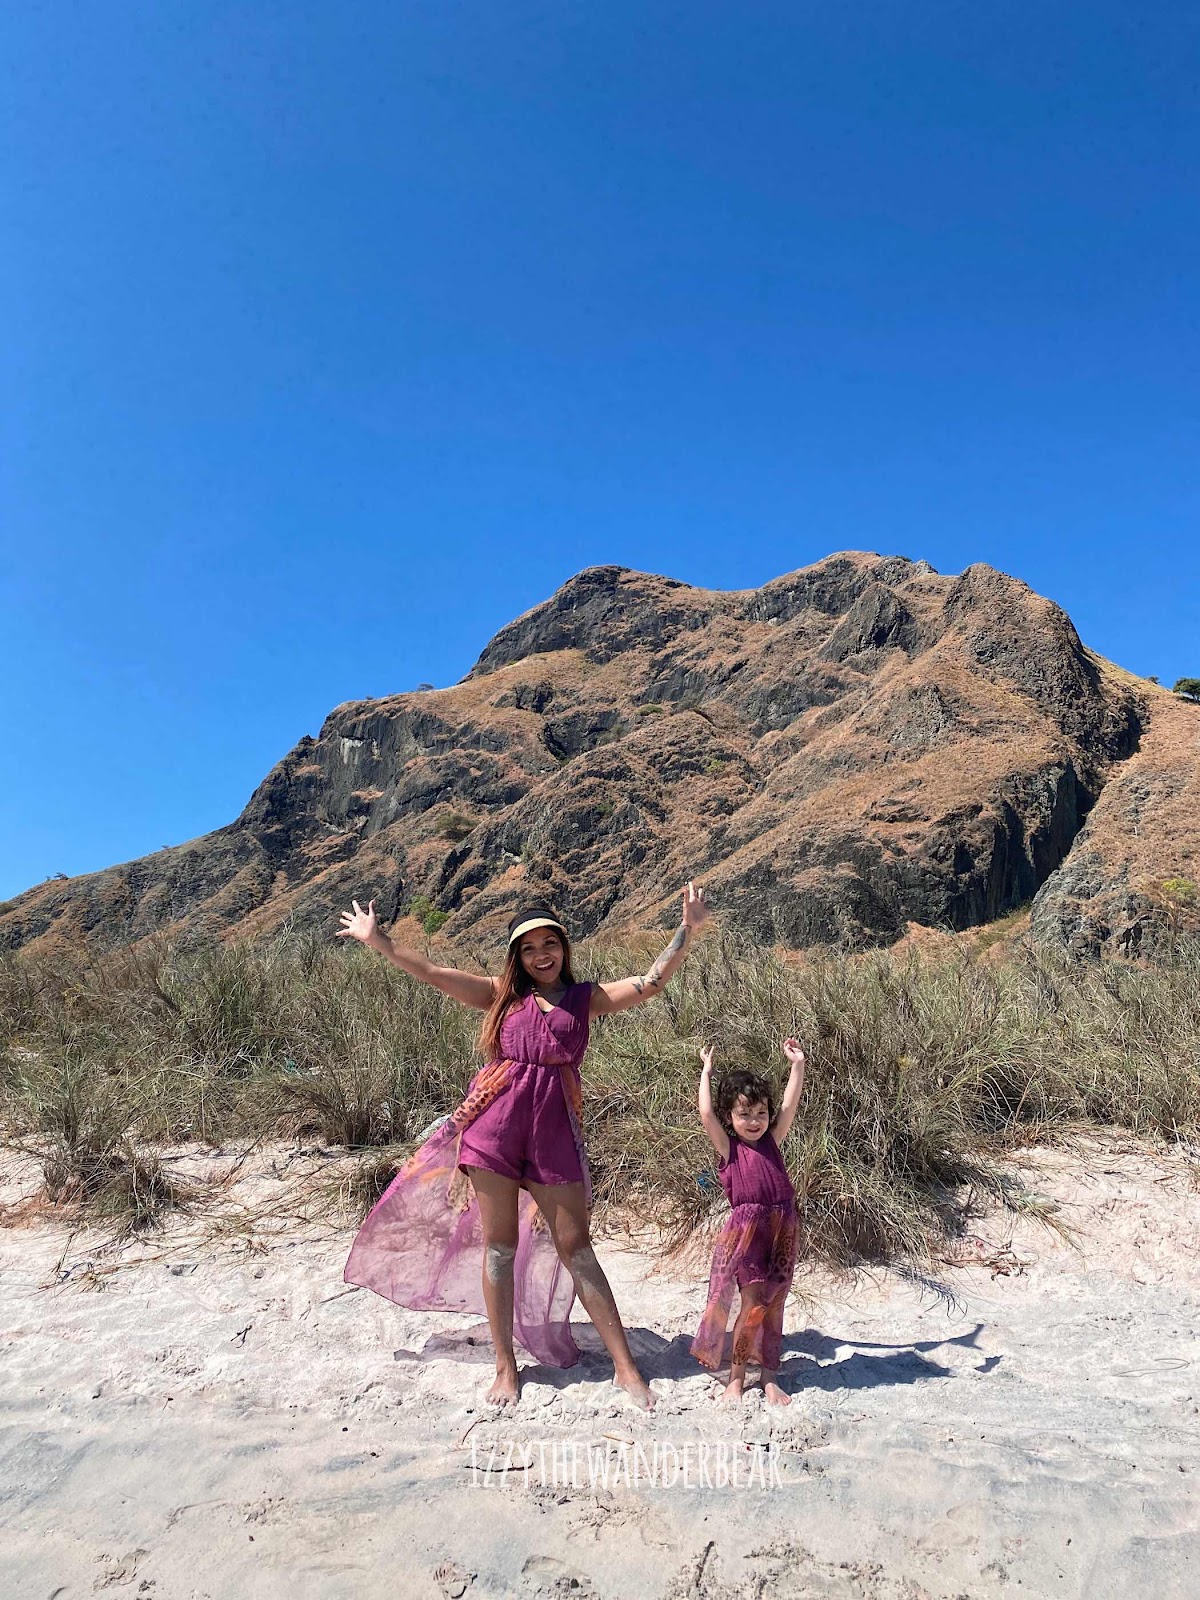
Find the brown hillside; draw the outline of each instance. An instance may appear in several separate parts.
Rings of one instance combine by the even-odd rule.
[[[1042,892],[1036,922],[1043,937],[1074,941],[1122,870],[1132,895],[1142,871],[1110,841],[1108,794],[1116,772],[1142,800],[1141,829],[1156,872],[1182,871],[1191,857],[1158,839],[1161,821],[1196,791],[1196,752],[1186,730],[1200,715],[1091,656],[1061,609],[985,565],[949,578],[920,562],[849,552],[749,591],[723,594],[612,566],[587,570],[491,640],[470,675],[455,687],[343,705],[271,771],[235,823],[186,845],[72,881],[44,884],[0,907],[0,947],[59,937],[109,943],[154,933],[268,933],[288,920],[331,929],[351,896],[374,895],[392,919],[420,895],[447,914],[446,935],[489,934],[515,900],[532,893],[556,900],[578,933],[667,921],[682,880],[703,877],[725,915],[772,943],[879,943],[900,937],[909,921],[959,930],[992,919]],[[1058,872],[1099,797],[1086,837],[1097,861],[1084,881]]]
[[[1200,904],[1196,897],[1200,879],[1200,707],[1150,685],[1139,749],[1115,772],[1099,798],[1064,865],[1042,888],[1033,905],[1032,928],[1038,938],[1092,955],[1109,948],[1133,954],[1176,933],[1200,931]],[[1105,664],[1107,672],[1117,678],[1121,671]]]

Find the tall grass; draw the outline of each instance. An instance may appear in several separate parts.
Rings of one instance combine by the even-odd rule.
[[[797,1034],[811,1058],[803,1103],[787,1152],[806,1211],[810,1251],[833,1262],[924,1257],[955,1229],[979,1192],[1013,1202],[1001,1155],[1016,1147],[1094,1124],[1195,1139],[1200,1128],[1200,947],[1178,947],[1169,965],[1077,964],[1022,945],[1002,964],[961,952],[945,958],[822,956],[794,965],[720,930],[705,938],[660,1001],[596,1024],[585,1070],[585,1115],[597,1200],[625,1216],[654,1221],[678,1239],[712,1216],[720,1196],[704,1178],[712,1159],[694,1108],[700,1043],[715,1044],[719,1065],[748,1064],[783,1077],[782,1037]],[[347,1192],[368,1202],[425,1125],[455,1105],[477,1063],[473,1048],[480,1018],[360,949],[291,934],[268,943],[187,949],[151,944],[88,960],[0,959],[0,1124],[9,1139],[40,1151],[48,1192],[146,1223],[179,1198],[153,1160],[154,1146],[179,1141],[223,1143],[265,1136],[316,1140],[363,1150],[362,1172]],[[596,943],[579,951],[578,969],[599,980],[645,969],[646,951]]]

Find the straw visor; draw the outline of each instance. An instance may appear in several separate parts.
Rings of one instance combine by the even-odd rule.
[[[539,909],[522,913],[511,922],[508,942],[510,946],[525,934],[539,927],[551,927],[566,936],[566,930],[562,923],[550,913]]]

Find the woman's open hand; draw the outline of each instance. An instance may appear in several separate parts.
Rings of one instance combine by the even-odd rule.
[[[353,913],[341,913],[341,920],[344,925],[335,935],[340,938],[348,937],[369,945],[379,933],[375,910],[375,903],[373,899],[369,901],[367,910],[363,911],[356,899],[352,901]]]
[[[709,910],[705,897],[705,891],[689,882],[682,895],[682,920],[683,926],[694,932],[702,926],[709,916]]]

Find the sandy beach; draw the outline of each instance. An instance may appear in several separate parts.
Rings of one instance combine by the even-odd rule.
[[[179,1600],[546,1596],[726,1598],[770,1595],[912,1600],[1003,1595],[1171,1598],[1200,1593],[1200,1268],[1197,1167],[1184,1153],[1113,1139],[1072,1152],[1031,1151],[1023,1176],[1076,1232],[1073,1246],[1035,1222],[995,1214],[975,1224],[959,1255],[928,1281],[886,1270],[838,1280],[810,1273],[789,1308],[783,1381],[795,1398],[789,1410],[768,1409],[755,1393],[736,1411],[715,1404],[719,1388],[686,1354],[704,1296],[703,1270],[608,1240],[600,1248],[659,1404],[649,1417],[618,1404],[595,1336],[582,1324],[583,1363],[564,1373],[529,1366],[517,1414],[483,1407],[491,1354],[477,1318],[405,1311],[341,1282],[350,1229],[301,1218],[291,1199],[339,1169],[334,1153],[256,1152],[230,1180],[233,1156],[178,1152],[176,1169],[215,1179],[212,1202],[157,1234],[114,1248],[31,1205],[37,1174],[28,1160],[6,1155],[0,1182],[3,1368],[0,1374],[0,1566],[5,1600],[66,1600],[106,1592]]]

